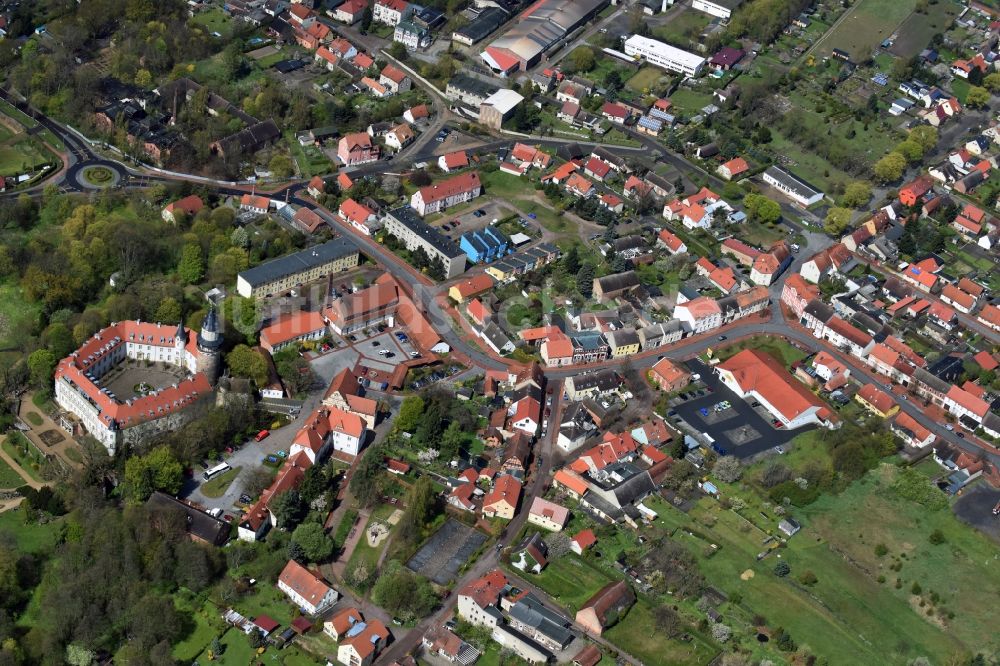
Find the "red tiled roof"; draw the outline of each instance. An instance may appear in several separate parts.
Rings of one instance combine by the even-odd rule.
[[[479,176],[477,172],[473,171],[458,175],[435,184],[420,188],[419,192],[424,203],[427,204],[442,200],[481,187]]]
[[[403,82],[407,77],[405,72],[391,64],[387,64],[381,72],[381,75],[393,81],[394,83],[399,84]]]
[[[906,413],[901,411],[894,420],[894,425],[910,432],[916,440],[922,442],[930,435],[930,431]]]
[[[977,364],[985,370],[989,371],[994,370],[1000,365],[996,359],[996,358],[986,351],[982,351],[976,354],[975,354],[973,358]]]
[[[481,608],[485,608],[496,603],[500,593],[507,584],[507,579],[501,571],[494,569],[481,578],[471,581],[459,590],[458,595],[470,597]]]
[[[374,215],[374,211],[362,204],[356,201],[352,198],[348,198],[342,202],[339,208],[339,214],[345,219],[351,222],[361,224],[367,221]]]
[[[466,279],[452,286],[458,291],[460,296],[464,299],[474,295],[482,293],[492,288],[495,283],[494,279],[488,274],[482,273]]]
[[[270,325],[263,329],[260,334],[261,344],[267,348],[273,348],[293,339],[325,328],[325,323],[320,312],[302,311],[280,316],[272,321]]]
[[[446,166],[449,170],[462,168],[468,166],[469,164],[468,156],[464,150],[460,150],[444,155],[444,161]]]
[[[722,166],[729,170],[730,174],[734,177],[749,170],[749,166],[745,159],[741,157],[736,157],[723,164]]]
[[[775,358],[766,353],[750,349],[745,349],[717,366],[732,373],[737,384],[744,392],[755,391],[788,420],[792,420],[813,407],[825,408],[824,404],[800,382],[794,379]]]
[[[279,577],[279,582],[284,584],[314,606],[318,605],[332,589],[316,575],[294,560],[289,560]]]
[[[975,304],[975,298],[971,295],[966,293],[954,285],[948,284],[942,288],[941,297],[949,300],[967,309],[971,309]]]
[[[684,243],[680,238],[668,230],[664,229],[659,232],[659,238],[672,252],[677,252]]]
[[[195,195],[191,195],[168,204],[164,209],[168,212],[173,213],[181,210],[189,216],[195,215],[203,208],[204,204],[200,197]]]
[[[961,388],[956,386],[951,386],[945,397],[981,418],[985,416],[990,410],[989,403]]]
[[[857,395],[875,409],[885,415],[896,403],[890,395],[873,384],[868,383],[861,387]]]
[[[598,157],[592,156],[586,164],[585,169],[596,177],[603,178],[611,171],[611,165],[605,162]]]
[[[554,479],[555,482],[566,487],[578,495],[582,495],[587,492],[588,487],[583,478],[576,472],[571,469],[563,468],[555,472]]]
[[[574,536],[572,540],[577,543],[581,550],[585,550],[596,543],[597,539],[592,529],[587,528],[583,530]]]

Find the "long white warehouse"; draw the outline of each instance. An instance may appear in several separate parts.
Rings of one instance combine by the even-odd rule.
[[[696,76],[700,74],[705,62],[705,58],[672,46],[665,43],[638,35],[633,35],[624,42],[624,52],[630,56],[639,56],[651,64],[668,70],[682,73],[688,76]]]

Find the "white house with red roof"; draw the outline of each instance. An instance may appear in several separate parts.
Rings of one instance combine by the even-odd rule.
[[[357,230],[366,235],[371,236],[381,228],[381,224],[378,220],[374,211],[368,207],[356,201],[352,198],[348,198],[342,202],[338,210],[338,217],[343,221],[348,223]]]
[[[733,210],[731,206],[715,193],[703,186],[698,192],[681,199],[675,199],[665,205],[663,215],[668,221],[680,220],[687,229],[710,229],[713,223],[716,211],[722,211],[728,215]]]
[[[738,178],[749,171],[749,166],[745,159],[741,157],[737,157],[720,165],[716,170],[719,175],[726,180],[732,180]]]
[[[508,582],[505,576],[500,570],[494,569],[482,577],[471,581],[457,591],[457,613],[459,617],[476,626],[496,627],[502,621],[502,615],[497,607],[500,596],[506,587]]]
[[[391,64],[387,64],[383,69],[380,74],[379,82],[394,94],[405,92],[410,90],[412,86],[412,82],[408,75],[402,70]]]
[[[809,302],[820,297],[820,292],[817,286],[806,281],[801,274],[796,273],[787,277],[784,283],[782,290],[781,301],[787,305],[795,314],[797,318],[801,318],[803,311]]]
[[[413,14],[414,6],[404,0],[376,0],[373,9],[373,21],[386,24],[392,26],[396,26],[404,19]]]
[[[421,188],[411,196],[410,205],[420,216],[425,216],[474,199],[482,194],[482,187],[478,172],[472,171],[463,173],[446,180]]]
[[[605,118],[617,124],[624,124],[630,114],[628,108],[621,104],[616,102],[605,102],[601,109],[601,115]]]
[[[569,510],[562,506],[541,497],[536,497],[529,508],[528,521],[530,523],[551,531],[561,531],[566,524],[569,518]]]
[[[339,598],[339,593],[316,575],[291,558],[279,576],[277,586],[304,614],[314,616],[321,613],[335,604]]]
[[[322,460],[331,449],[350,458],[357,456],[364,442],[366,430],[364,422],[360,416],[335,407],[323,406],[314,411],[296,435],[288,453],[292,455],[303,451],[313,464]]]
[[[683,240],[666,228],[658,233],[656,245],[666,248],[670,254],[677,254],[687,252],[687,247]]]
[[[445,173],[449,173],[469,166],[469,161],[467,153],[463,149],[442,155],[438,159],[438,167]]]
[[[386,626],[379,619],[369,618],[368,620],[355,624],[338,644],[337,651],[337,661],[345,666],[370,666],[384,647],[388,644],[391,634]]]
[[[586,163],[584,167],[585,174],[601,182],[605,179],[612,170],[612,166],[606,162],[593,155]]]
[[[203,208],[204,204],[201,198],[196,195],[191,195],[170,203],[165,206],[161,212],[161,216],[164,221],[176,222],[175,213],[181,213],[190,218],[197,214]]]
[[[936,441],[936,435],[929,430],[914,419],[905,412],[899,412],[895,418],[890,424],[890,430],[908,446],[914,448],[923,448],[932,444]]]
[[[177,428],[191,418],[187,408],[211,396],[212,386],[219,373],[221,343],[216,312],[211,310],[198,336],[185,327],[135,321],[114,323],[98,332],[57,365],[55,373],[55,398],[57,405],[113,454],[120,444],[129,445],[160,432]],[[101,378],[127,360],[169,365],[189,376],[172,384],[138,392],[129,388],[129,395],[116,395],[110,386],[101,386]]]
[[[268,212],[270,205],[270,201],[268,197],[251,194],[245,194],[241,196],[240,206],[240,210],[263,215]]]
[[[756,350],[746,349],[717,365],[715,371],[726,386],[745,399],[755,399],[770,412],[788,430],[815,423],[829,428],[832,411],[804,385],[793,377],[772,355]]]
[[[272,354],[300,342],[320,340],[327,332],[327,327],[320,312],[302,311],[281,315],[273,319],[260,333],[260,343],[262,347]]]
[[[368,5],[368,0],[347,0],[337,7],[333,14],[333,19],[351,26],[361,20]]]

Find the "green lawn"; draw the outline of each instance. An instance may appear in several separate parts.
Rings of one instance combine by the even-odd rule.
[[[627,81],[626,86],[635,92],[644,95],[649,94],[654,85],[662,78],[667,78],[662,70],[655,67],[648,66],[642,68],[631,78]]]
[[[25,485],[24,479],[7,463],[3,460],[0,460],[0,488],[13,489]]]
[[[717,649],[696,635],[692,634],[692,640],[685,642],[667,639],[658,628],[650,606],[641,599],[628,612],[624,618],[608,630],[604,632],[603,636],[632,655],[650,664],[709,664],[717,653]]]
[[[535,214],[537,222],[550,231],[558,233],[574,230],[570,221],[559,215],[549,207],[539,203],[532,198],[535,194],[534,185],[525,178],[516,176],[498,171],[494,171],[483,175],[483,185],[487,194],[508,201],[526,214]]]
[[[12,536],[20,552],[33,553],[44,551],[53,547],[59,539],[63,521],[62,519],[56,519],[44,524],[25,524],[24,511],[17,509],[0,513],[0,536]]]
[[[231,34],[232,28],[232,19],[228,16],[221,9],[213,8],[197,13],[191,21],[203,26],[210,32],[219,32],[224,38],[228,38]]]
[[[705,13],[689,9],[673,16],[669,22],[653,29],[653,36],[664,41],[684,49],[689,49],[691,38],[696,38],[709,24],[712,17]]]
[[[669,98],[676,110],[688,116],[699,114],[702,108],[712,103],[712,96],[709,94],[681,88],[671,95]]]
[[[201,487],[201,491],[206,497],[215,498],[223,496],[232,482],[238,475],[243,467],[235,467],[205,483]]]
[[[523,574],[516,572],[537,585],[556,600],[572,614],[576,613],[582,605],[602,587],[612,580],[611,578],[581,559],[578,555],[571,553],[553,561],[538,575]]]
[[[806,355],[803,351],[782,340],[766,336],[756,336],[716,350],[714,355],[722,361],[745,349],[755,349],[769,353],[785,365],[789,366],[796,361],[803,359]]]
[[[213,638],[221,635],[226,630],[217,610],[213,605],[207,604],[202,608],[196,610],[187,604],[175,599],[178,609],[190,618],[192,625],[192,630],[184,639],[173,646],[172,654],[175,659],[185,663],[189,663],[195,660],[210,644]]]

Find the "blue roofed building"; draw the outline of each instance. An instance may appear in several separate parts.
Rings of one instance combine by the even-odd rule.
[[[465,251],[470,261],[477,263],[488,263],[507,254],[510,250],[510,241],[504,234],[494,227],[488,225],[485,229],[467,232],[460,237],[460,248]]]

